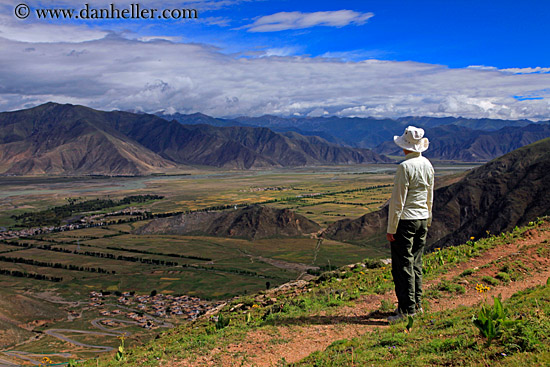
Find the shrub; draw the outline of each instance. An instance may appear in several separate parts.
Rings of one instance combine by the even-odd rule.
[[[503,327],[510,326],[516,323],[516,321],[512,321],[508,319],[500,298],[493,297],[494,301],[493,307],[483,305],[477,315],[472,318],[472,321],[476,327],[480,330],[481,335],[487,339],[487,347],[491,344],[492,340],[500,336],[502,332]]]
[[[463,271],[460,275],[461,277],[465,277],[470,275],[474,273],[474,270],[472,269],[467,269]]]
[[[499,272],[496,276],[496,279],[498,279],[506,283],[510,282],[510,275],[507,273],[503,272]]]
[[[494,278],[495,277],[488,276],[484,276],[480,279],[484,282],[491,285],[495,286],[499,284],[500,283],[499,280]]]

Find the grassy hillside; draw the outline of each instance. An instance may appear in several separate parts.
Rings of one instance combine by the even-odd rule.
[[[82,363],[83,366],[157,366],[225,366],[229,365],[262,366],[354,366],[374,365],[403,366],[468,366],[472,365],[491,366],[547,365],[550,358],[550,280],[550,252],[547,247],[550,237],[550,223],[545,218],[509,232],[478,240],[472,239],[463,245],[438,250],[425,256],[425,313],[415,318],[412,327],[406,328],[406,322],[389,325],[385,319],[395,307],[390,268],[379,261],[367,261],[322,274],[318,279],[309,282],[301,281],[254,295],[232,299],[216,317],[205,317],[162,334],[156,339],[142,346],[135,340],[124,341],[136,346],[120,351],[118,357],[111,355]],[[494,311],[493,299],[500,294],[504,305],[500,317],[496,317],[494,324],[500,327],[500,332],[491,340],[481,334],[472,321],[473,316],[480,318],[483,305]]]
[[[0,348],[22,342],[38,334],[29,331],[34,327],[48,323],[65,317],[65,313],[61,311],[54,305],[49,302],[18,294],[10,290],[8,286],[2,292],[2,297],[0,297]]]

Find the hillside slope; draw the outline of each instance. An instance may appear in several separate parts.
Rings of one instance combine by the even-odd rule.
[[[411,330],[405,330],[406,321],[391,325],[385,319],[392,314],[396,302],[390,268],[370,260],[328,272],[312,282],[298,281],[254,295],[229,300],[216,316],[208,315],[190,324],[165,333],[144,346],[138,346],[125,355],[126,365],[193,366],[272,366],[293,364],[306,366],[437,365],[482,365],[543,365],[550,355],[550,324],[548,320],[550,289],[550,253],[546,245],[550,239],[550,225],[547,220],[539,220],[526,227],[427,255],[425,259],[425,278],[424,314],[416,316]],[[507,317],[514,322],[489,345],[472,323],[472,314],[477,315],[482,303],[498,295],[503,301]],[[86,366],[112,366],[120,364],[110,357],[86,362]],[[226,326],[221,319],[230,320]]]
[[[47,301],[34,299],[34,298],[10,292],[8,288],[3,291],[4,297],[0,298],[0,348],[4,348],[11,345],[25,341],[37,335],[30,330],[48,322],[58,319],[65,319],[66,313],[62,311],[56,306]]]
[[[487,235],[487,231],[494,233],[510,230],[516,226],[525,224],[533,218],[550,214],[550,179],[550,138],[548,138],[516,150],[473,170],[456,183],[437,189],[434,194],[433,222],[428,234],[428,245],[432,248],[450,246],[467,241],[471,237],[479,238]],[[327,228],[325,236],[332,239],[356,242],[373,241],[383,242],[387,223],[387,207],[379,211],[367,214],[354,220],[348,219],[336,222]]]
[[[256,205],[240,209],[217,212],[201,212],[181,215],[169,218],[156,219],[135,231],[136,234],[193,234],[243,238],[253,240],[272,237],[295,237],[317,232],[321,229],[318,224],[288,209],[278,209]]]

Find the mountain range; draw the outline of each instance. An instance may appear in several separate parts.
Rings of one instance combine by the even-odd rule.
[[[294,117],[288,118],[266,115],[258,117],[238,117],[232,120],[236,123],[256,126],[267,127],[276,131],[296,131],[302,134],[309,134],[323,136],[326,140],[340,144],[344,144],[351,147],[374,148],[383,143],[392,140],[393,136],[402,134],[406,126],[411,125],[424,128],[429,136],[433,127],[456,126],[463,128],[462,131],[472,130],[489,131],[496,131],[506,127],[523,127],[536,123],[528,120],[504,120],[481,118],[483,119],[469,119],[458,117],[445,117],[441,118],[431,117],[403,117],[395,119],[386,118],[380,119],[369,117],[365,118],[351,117]],[[541,121],[536,124],[550,125],[550,121]],[[226,120],[222,121],[226,124],[230,122]]]
[[[391,160],[367,149],[342,147],[315,136],[303,136],[294,132],[277,133],[267,128],[247,127],[218,127],[204,124],[194,125],[183,125],[175,120],[169,121],[154,115],[129,113],[120,111],[104,112],[85,107],[66,104],[47,103],[27,110],[0,113],[0,173],[13,175],[34,174],[80,174],[139,175],[170,170],[187,165],[210,166],[237,169],[335,164],[348,164],[390,162]]]
[[[535,122],[527,120],[471,119],[451,117],[438,118],[432,117],[404,117],[396,119],[323,117],[295,117],[287,118],[269,115],[257,117],[238,117],[232,120],[218,119],[200,114],[186,115],[176,114],[163,117],[168,118],[172,116],[182,123],[206,123],[216,126],[246,126],[265,127],[281,133],[294,132],[307,136],[318,136],[328,141],[342,146],[372,149],[375,153],[393,156],[401,154],[399,149],[393,142],[393,136],[402,134],[406,126],[411,125],[424,128],[431,143],[430,149],[426,152],[426,156],[433,159],[469,162],[486,162],[520,147],[550,136],[550,121]]]
[[[511,151],[545,138],[550,137],[550,124],[529,124],[522,127],[507,127],[492,131],[474,130],[466,127],[455,125],[444,125],[426,130],[429,135],[430,143],[429,149],[423,154],[429,158],[469,162],[485,162],[505,154]],[[389,155],[401,155],[401,149],[391,141],[386,141],[373,150],[379,153]]]
[[[516,150],[471,171],[456,182],[437,188],[434,193],[433,222],[428,235],[428,245],[432,248],[441,248],[466,242],[470,237],[479,238],[491,233],[499,233],[527,223],[537,217],[550,214],[550,137]],[[387,205],[380,210],[355,219],[346,219],[336,222],[329,226],[325,232],[327,238],[361,244],[378,246],[384,244],[387,221]]]
[[[400,135],[407,124],[414,124],[424,128],[432,143],[425,156],[434,159],[475,162],[485,162],[525,145],[550,136],[550,120],[537,123],[526,120],[510,121],[506,120],[420,117],[408,117],[392,119],[323,117],[287,118],[274,116],[240,117],[233,119],[220,119],[198,113],[192,114],[156,115],[118,111],[106,112],[68,104],[47,103],[30,109],[0,113],[0,174],[13,175],[56,174],[85,175],[91,174],[110,175],[140,175],[181,170],[193,166],[208,166],[229,169],[250,169],[341,164],[388,163],[394,161],[386,156],[401,154],[392,141],[394,135]]]

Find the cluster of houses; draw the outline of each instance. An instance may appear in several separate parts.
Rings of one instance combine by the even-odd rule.
[[[160,318],[173,317],[181,317],[191,321],[199,317],[199,316],[220,305],[220,303],[215,303],[203,301],[196,297],[184,296],[175,296],[162,294],[148,295],[135,295],[129,292],[123,292],[117,299],[118,304],[127,311],[122,311],[118,309],[112,310],[102,309],[98,312],[104,317],[120,315],[124,316],[138,323],[139,326],[146,329],[152,329],[157,327],[151,316]],[[107,296],[100,292],[92,291],[89,295],[89,306],[97,308],[103,307]],[[102,323],[108,326],[105,322],[117,322],[113,320],[103,320]]]
[[[82,223],[89,224],[101,222],[107,217],[112,216],[118,216],[123,215],[127,216],[138,215],[144,215],[147,211],[147,210],[134,207],[130,207],[120,210],[104,214],[98,214],[81,218],[80,221]]]
[[[90,224],[68,224],[60,226],[38,227],[19,230],[9,230],[0,232],[0,240],[4,240],[21,238],[50,233],[55,232],[59,232],[75,230],[79,229],[88,228],[94,226],[100,226],[108,224],[106,223],[96,223],[92,225]]]
[[[8,230],[0,231],[0,240],[17,239],[17,238],[28,237],[43,234],[68,231],[99,226],[103,226],[108,224],[112,224],[115,222],[107,222],[107,217],[121,215],[142,215],[148,212],[144,209],[140,209],[133,207],[104,214],[93,215],[80,219],[80,223],[74,223],[58,226],[38,227],[19,230]]]
[[[254,192],[273,191],[284,191],[291,190],[290,188],[282,187],[263,187],[261,188],[252,188],[245,190],[239,190],[242,192]]]

